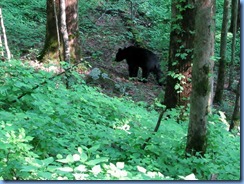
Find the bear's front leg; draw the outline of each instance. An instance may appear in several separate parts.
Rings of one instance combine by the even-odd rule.
[[[136,78],[138,74],[139,67],[131,65],[130,64],[128,69],[129,71],[129,77],[132,78]]]

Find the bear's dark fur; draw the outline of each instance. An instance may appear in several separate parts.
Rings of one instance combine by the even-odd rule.
[[[137,77],[139,68],[139,66],[142,70],[142,80],[144,83],[146,82],[150,72],[155,73],[156,79],[159,85],[162,85],[162,82],[160,82],[162,72],[161,71],[158,57],[152,52],[146,49],[133,46],[129,46],[129,47],[122,49],[120,48],[117,53],[115,61],[119,62],[125,59],[127,61],[129,73],[129,77]]]

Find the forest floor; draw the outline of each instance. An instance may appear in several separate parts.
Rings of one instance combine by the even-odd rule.
[[[112,79],[113,83],[111,83],[106,80],[100,80],[97,82],[92,81],[87,83],[98,86],[102,89],[102,92],[110,96],[126,96],[137,102],[140,101],[146,102],[149,106],[153,104],[157,101],[162,101],[164,98],[165,85],[159,87],[153,75],[149,75],[149,79],[146,84],[136,81],[129,80],[128,73],[127,64],[125,60],[118,63],[114,61],[117,52],[119,48],[126,47],[133,44],[131,40],[126,35],[128,32],[126,25],[122,24],[123,20],[119,14],[111,16],[108,14],[97,11],[90,14],[90,18],[92,19],[96,26],[90,29],[85,41],[83,42],[84,58],[89,58],[88,62],[91,67],[91,69],[98,68],[104,73],[108,74],[111,79]],[[233,110],[235,103],[235,90],[227,90],[228,85],[226,82],[223,100],[226,99],[221,106],[217,105],[213,105],[217,109],[223,111],[228,118],[231,118]],[[156,50],[151,50],[158,55],[161,60],[164,81],[166,80],[167,70],[168,51],[163,53]],[[214,90],[215,90],[217,78],[217,66],[214,67]],[[143,17],[138,17],[142,22],[146,22]],[[138,77],[141,77],[141,71],[139,71]],[[234,86],[236,86],[237,82],[236,80]],[[116,85],[118,89],[114,89]],[[94,53],[98,53],[94,56],[93,58]],[[118,38],[122,37],[122,39]]]
[[[80,29],[82,40],[81,44],[82,54],[82,59],[81,63],[86,66],[79,71],[84,74],[88,85],[97,86],[102,90],[100,91],[110,96],[126,97],[136,102],[146,102],[149,106],[155,103],[155,101],[162,101],[164,97],[165,86],[159,86],[156,81],[153,75],[150,75],[147,83],[142,83],[135,80],[129,80],[126,60],[118,63],[114,61],[117,52],[119,48],[126,47],[133,44],[130,33],[128,32],[128,28],[124,23],[123,16],[121,16],[121,12],[104,10],[98,8],[88,11],[86,17],[90,18],[80,22]],[[224,90],[224,99],[226,99],[221,107],[219,106],[214,106],[218,109],[226,113],[227,117],[231,116],[235,102],[235,91]],[[158,55],[161,61],[163,73],[164,73],[163,78],[166,79],[167,71],[167,48],[165,48],[166,52],[155,50],[148,48]],[[106,79],[101,78],[94,80],[90,74],[95,69],[99,69],[104,74],[110,78]],[[141,23],[149,22],[143,17],[137,17]],[[215,65],[215,72],[214,77],[217,78],[217,68]],[[141,77],[141,71],[139,71],[138,77]],[[148,45],[146,41],[144,45]],[[145,26],[143,29],[147,29]]]
[[[229,134],[223,127],[219,120],[219,116],[208,116],[214,119],[213,123],[209,123],[209,135],[210,139],[208,159],[196,158],[185,158],[185,146],[188,118],[182,123],[175,122],[178,111],[172,110],[172,116],[165,121],[159,132],[154,134],[146,149],[141,149],[141,145],[150,135],[158,118],[157,107],[155,103],[164,99],[165,85],[159,86],[151,74],[146,84],[133,80],[129,80],[126,60],[119,63],[114,61],[118,48],[126,47],[133,44],[132,35],[124,23],[115,6],[110,9],[97,9],[95,5],[87,11],[85,6],[97,1],[79,1],[84,4],[78,7],[86,9],[79,14],[82,57],[80,63],[76,68],[88,86],[95,86],[97,92],[85,85],[80,85],[76,91],[67,90],[62,85],[59,90],[53,87],[56,83],[50,80],[51,88],[47,86],[28,98],[23,99],[23,103],[15,103],[17,107],[9,108],[9,112],[3,112],[4,119],[14,125],[2,130],[16,137],[20,137],[24,140],[24,144],[14,144],[12,139],[5,143],[16,149],[19,154],[12,154],[9,163],[18,163],[13,165],[9,164],[4,169],[3,175],[10,174],[13,169],[20,172],[12,174],[15,179],[23,178],[42,179],[48,173],[57,169],[55,176],[59,176],[58,169],[61,173],[59,179],[67,179],[72,172],[66,172],[67,177],[61,169],[74,168],[80,163],[90,171],[96,170],[91,163],[104,157],[108,157],[110,162],[114,164],[121,171],[128,169],[128,175],[134,176],[140,176],[140,172],[146,172],[151,175],[152,171],[161,172],[165,175],[178,179],[178,175],[185,176],[193,172],[197,172],[200,179],[208,179],[213,170],[217,174],[236,179],[240,178],[238,173],[240,156],[239,151],[239,140]],[[57,73],[63,70],[59,67],[55,66],[51,63],[47,65],[37,61],[36,57],[44,46],[45,29],[44,8],[47,1],[37,1],[40,8],[34,11],[32,7],[28,9],[26,5],[22,6],[14,6],[24,2],[15,0],[11,1],[0,1],[10,8],[18,8],[18,12],[6,10],[6,14],[16,12],[15,17],[22,16],[11,20],[6,27],[10,48],[15,58],[27,63],[38,70],[53,71]],[[160,32],[166,33],[161,37],[156,33],[152,36],[158,42],[150,42],[153,27],[143,26],[157,24],[138,16],[134,25],[139,25],[138,31],[141,35],[147,35],[143,41],[143,46],[158,55],[161,61],[164,81],[167,74],[167,62],[169,34],[165,29],[166,25],[161,26]],[[222,106],[215,106],[216,111],[212,115],[218,114],[221,109],[230,118],[234,108],[235,98],[235,91],[224,90],[224,102]],[[70,155],[77,156],[76,147],[87,148],[87,161],[83,160],[83,152],[79,161],[65,163],[59,162],[59,156],[55,157],[57,153],[68,159]],[[35,26],[32,21],[28,29],[26,29],[29,22],[28,15],[33,15],[42,17]],[[38,167],[35,172],[30,175],[33,169],[27,164],[40,166],[40,162],[44,162],[43,167]],[[167,21],[166,11],[160,7],[160,12],[164,13],[165,19],[158,18],[163,22]],[[17,78],[25,79],[25,75],[19,75],[10,80],[14,83]],[[104,94],[113,97],[119,97],[119,99],[107,98]],[[217,66],[215,66],[214,75],[216,81]],[[32,72],[27,78],[32,82]],[[124,169],[120,169],[121,163],[125,163]],[[165,7],[168,4],[157,1]],[[96,80],[96,73],[102,72]],[[92,173],[92,179],[99,179]],[[17,66],[13,71],[20,71]],[[37,84],[41,80],[33,80]],[[127,123],[131,132],[127,131]],[[123,99],[133,100],[134,103]],[[23,147],[26,152],[22,154]],[[37,153],[41,158],[35,157]],[[11,90],[14,85],[9,85]],[[28,7],[32,1],[28,1]],[[37,21],[31,16],[31,20]],[[138,166],[143,167],[139,171]],[[18,26],[21,21],[22,27]],[[160,41],[163,36],[164,42]],[[34,146],[35,149],[28,149]],[[151,9],[146,7],[146,11]],[[10,20],[12,16],[7,16]],[[51,160],[55,162],[47,163]],[[3,136],[3,140],[7,139]],[[33,137],[33,141],[29,138]],[[226,175],[229,171],[230,175]]]
[[[150,75],[147,83],[142,83],[135,79],[136,80],[129,80],[128,71],[128,67],[126,61],[124,61],[117,63],[113,61],[111,62],[106,62],[102,63],[102,62],[97,63],[96,61],[90,61],[90,63],[89,63],[92,67],[92,69],[97,68],[99,68],[103,73],[108,74],[109,78],[114,82],[110,83],[106,81],[108,80],[89,81],[88,83],[101,87],[102,91],[108,95],[111,96],[115,95],[116,96],[126,96],[132,98],[132,100],[137,102],[140,101],[144,101],[150,104],[154,103],[155,99],[159,97],[159,96],[164,90],[165,86],[159,86],[156,81],[153,75]],[[141,76],[141,72],[139,69],[138,77],[140,78]]]
[[[95,68],[97,68],[109,76],[109,78],[114,82],[109,82],[106,80],[93,81],[89,80],[87,84],[95,85],[101,87],[102,91],[106,94],[110,96],[125,96],[131,99],[136,102],[141,101],[147,102],[149,104],[153,104],[158,97],[162,98],[164,91],[164,86],[159,86],[156,81],[153,75],[151,74],[147,83],[142,83],[135,80],[133,81],[129,80],[128,70],[128,66],[125,60],[120,62],[115,62],[115,57],[117,52],[119,48],[123,48],[133,44],[131,40],[127,37],[128,33],[127,27],[123,23],[122,17],[119,12],[106,13],[106,10],[101,10],[97,11],[98,9],[95,11],[90,13],[89,19],[93,25],[89,30],[89,32],[84,32],[86,39],[84,39],[82,43],[83,57],[88,62],[90,67],[90,71]],[[160,57],[162,57],[162,55],[156,51],[152,50],[154,52]],[[141,70],[139,70],[138,77],[141,78]],[[88,25],[81,25],[82,28]],[[166,75],[166,71],[164,71],[165,77]]]

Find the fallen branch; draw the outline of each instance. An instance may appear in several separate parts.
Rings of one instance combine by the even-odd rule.
[[[41,86],[42,86],[48,82],[49,81],[55,79],[55,78],[64,74],[67,72],[69,72],[71,69],[81,63],[78,63],[74,65],[73,66],[68,68],[64,71],[47,79],[41,83],[35,86],[31,89],[30,90],[23,93],[17,97],[18,98],[8,103],[8,105],[10,105],[17,102],[19,100],[25,96],[32,93],[33,91]]]
[[[167,108],[163,109],[163,110],[160,114],[156,125],[154,131],[155,132],[157,132],[161,123],[161,121],[165,112],[166,112]],[[151,139],[151,137],[150,137],[147,139],[146,140],[142,146],[141,148],[144,149],[145,149],[145,148],[147,144]]]

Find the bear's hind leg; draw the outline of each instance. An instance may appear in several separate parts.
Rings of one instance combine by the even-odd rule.
[[[162,71],[160,69],[156,68],[153,73],[155,74],[156,78],[156,80],[161,87],[163,84],[162,80],[161,82],[162,75]]]
[[[146,83],[148,81],[149,71],[147,68],[142,68],[142,79],[140,80],[141,82]]]

